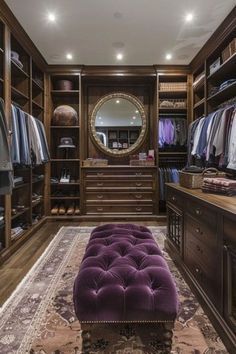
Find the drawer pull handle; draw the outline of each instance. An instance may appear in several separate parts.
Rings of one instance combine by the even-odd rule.
[[[98,213],[99,212],[102,212],[103,210],[103,208],[97,208]]]
[[[143,197],[142,194],[137,194],[136,193],[135,198],[140,199]]]
[[[201,270],[197,267],[196,266],[195,271],[197,274],[201,274]]]
[[[101,173],[97,173],[98,178],[99,177],[101,177],[105,174]]]
[[[201,209],[198,208],[196,209],[195,210],[196,215],[201,215],[202,213]]]
[[[141,185],[142,187],[142,183],[136,183],[136,186],[140,187]]]
[[[97,186],[103,186],[103,183],[97,183]]]
[[[171,199],[172,201],[176,201],[176,197],[174,196],[172,196]]]
[[[97,195],[98,200],[99,199],[103,199],[103,195]]]
[[[138,211],[142,211],[142,208],[141,207],[137,207],[136,210],[136,211],[140,212]]]
[[[142,173],[136,173],[136,176],[142,176]]]
[[[197,228],[195,229],[196,233],[200,233],[200,228]]]

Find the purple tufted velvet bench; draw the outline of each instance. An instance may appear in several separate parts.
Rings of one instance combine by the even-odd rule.
[[[177,314],[178,304],[176,288],[167,265],[149,229],[145,227],[131,224],[108,224],[95,228],[92,232],[77,278],[75,279],[73,296],[76,315],[81,322],[83,343],[83,353],[89,353],[91,346],[91,329],[93,324],[104,323],[154,323],[162,333],[163,353],[171,352],[173,326]]]

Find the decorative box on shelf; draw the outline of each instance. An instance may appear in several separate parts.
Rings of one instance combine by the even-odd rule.
[[[223,63],[227,60],[233,55],[236,53],[236,38],[234,38],[229,44],[222,52],[222,61]]]
[[[212,74],[220,67],[221,63],[221,58],[219,57],[210,65],[209,70],[210,74]]]
[[[84,167],[88,167],[95,166],[100,167],[107,166],[108,164],[108,160],[104,159],[85,159],[87,160],[83,160],[83,163],[82,161]]]

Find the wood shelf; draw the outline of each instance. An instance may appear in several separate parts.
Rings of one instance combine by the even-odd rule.
[[[15,98],[16,99],[29,100],[29,97],[17,89],[13,86],[11,86],[11,88],[13,99]]]
[[[28,207],[26,208],[20,212],[19,212],[16,214],[11,216],[11,220],[13,220],[17,218],[25,213],[29,211],[30,208]]]
[[[52,89],[51,94],[54,96],[79,96],[79,90],[53,90]]]
[[[205,76],[194,86],[193,84],[193,91],[195,94],[200,91],[204,91]]]
[[[170,98],[169,97],[181,98],[184,97],[184,99],[187,95],[187,90],[183,90],[185,91],[159,91],[159,94],[160,98],[166,97]]]
[[[204,105],[205,101],[205,98],[203,98],[195,104],[193,108],[194,109],[198,108],[203,105]]]
[[[187,110],[187,108],[175,108],[171,107],[169,108],[165,108],[159,107],[159,112],[186,112]]]
[[[29,74],[27,73],[22,69],[12,60],[11,61],[12,66],[11,64],[12,72],[12,74],[16,76],[16,77],[19,76],[27,78],[29,78]]]
[[[78,162],[81,160],[79,159],[51,159],[51,162]]]
[[[13,187],[13,193],[14,191],[15,190],[26,187],[27,186],[29,186],[29,182],[25,182],[23,183],[22,183]]]
[[[42,91],[43,93],[44,89],[39,83],[38,85],[38,83],[33,77],[32,79],[32,86],[40,91]]]
[[[54,129],[78,129],[81,127],[79,126],[52,126],[49,128]]]
[[[167,152],[161,151],[160,150],[159,155],[164,155],[162,156],[167,155],[187,155],[187,152],[181,151],[183,152],[177,152],[175,151],[171,152]]]
[[[80,200],[80,197],[76,196],[72,197],[74,196],[67,196],[69,197],[63,196],[51,196],[50,199],[53,200]]]
[[[37,101],[32,100],[32,105],[36,108],[40,110],[44,110],[44,107],[36,102]]]
[[[211,96],[207,98],[207,100],[209,103],[216,100],[220,100],[219,104],[220,103],[225,100],[229,99],[236,94],[236,81],[230,85],[226,87],[226,88],[219,91]]]
[[[225,79],[225,75],[229,73],[234,73],[236,69],[236,53],[233,55],[227,60],[214,72],[207,77],[207,80],[215,79],[213,80]]]
[[[72,186],[76,186],[80,185],[80,182],[75,182],[63,183],[59,182],[57,183],[51,182],[51,186],[69,186],[67,185]]]

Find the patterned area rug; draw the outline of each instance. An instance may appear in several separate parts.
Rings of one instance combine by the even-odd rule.
[[[2,307],[0,315],[0,354],[26,353],[35,354],[79,354],[81,350],[81,337],[80,324],[75,317],[72,300],[72,292],[74,279],[77,274],[92,227],[63,227],[55,237],[47,249],[9,299]],[[163,252],[164,256],[167,261],[178,288],[180,303],[180,310],[175,326],[172,353],[192,354],[223,354],[227,353],[226,349],[196,299],[176,268],[167,253]],[[93,348],[91,354],[151,354],[160,352],[154,326],[146,327],[122,325],[109,326],[98,327],[93,333]],[[165,227],[149,227],[159,245],[163,250]]]

